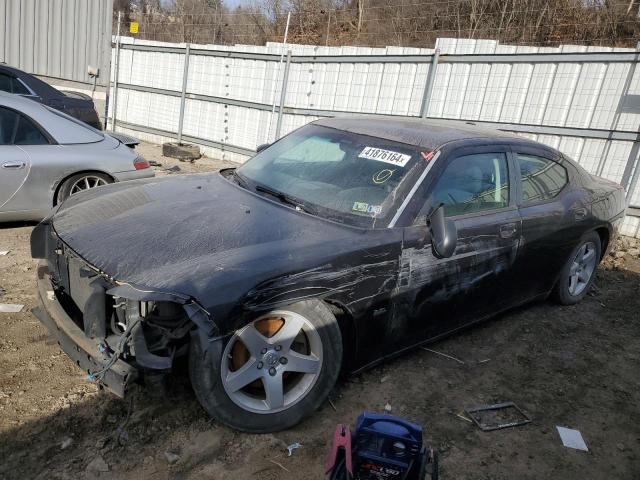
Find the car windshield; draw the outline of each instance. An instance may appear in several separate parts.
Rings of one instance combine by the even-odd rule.
[[[241,180],[248,180],[256,190],[276,195],[280,194],[280,199],[299,204],[301,208],[356,225],[375,225],[377,220],[389,216],[399,196],[398,191],[405,177],[413,173],[421,155],[420,149],[414,146],[317,125],[308,125],[283,138],[251,159],[236,170]]]

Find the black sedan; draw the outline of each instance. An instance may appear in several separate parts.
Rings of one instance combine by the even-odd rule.
[[[522,304],[550,296],[564,306],[580,301],[589,289],[595,270],[626,211],[622,187],[591,175],[556,150],[528,140],[470,125],[455,126],[433,121],[355,118],[318,120],[266,147],[241,167],[210,174],[153,179],[110,185],[73,196],[33,231],[31,255],[42,260],[37,271],[41,306],[36,314],[90,378],[122,396],[132,381],[158,371],[169,372],[178,356],[188,355],[190,378],[197,397],[209,414],[240,431],[265,432],[288,428],[315,410],[326,398],[341,371],[356,371]]]
[[[29,98],[63,112],[97,129],[102,129],[100,120],[91,97],[78,92],[62,92],[34,76],[5,64],[0,64],[0,90]]]

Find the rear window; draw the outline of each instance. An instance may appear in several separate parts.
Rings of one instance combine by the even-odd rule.
[[[44,108],[59,118],[54,121],[40,122],[48,131],[53,138],[60,144],[69,144],[92,143],[101,141],[105,138],[102,132],[88,125],[83,122],[53,108],[43,105]]]

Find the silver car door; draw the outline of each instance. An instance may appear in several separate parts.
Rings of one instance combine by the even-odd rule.
[[[0,211],[7,211],[4,207],[22,186],[25,181],[30,169],[30,161],[28,156],[23,149],[18,146],[12,145],[0,145]]]

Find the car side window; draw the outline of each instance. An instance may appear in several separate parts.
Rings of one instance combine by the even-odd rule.
[[[40,145],[49,143],[47,139],[42,133],[39,128],[35,125],[30,120],[14,111],[0,107],[0,145]]]
[[[38,127],[36,127],[30,120],[19,114],[18,124],[15,135],[14,142],[17,145],[41,145],[49,143]]]
[[[30,93],[26,87],[16,78],[10,76],[0,72],[0,91],[4,91],[9,93],[25,95]]]
[[[4,91],[10,93],[12,93],[12,78],[5,74],[1,73],[0,74],[0,91]]]
[[[509,179],[507,159],[505,153],[481,153],[462,156],[454,159],[449,163],[438,179],[418,217],[415,223],[422,223],[430,212],[440,204],[444,204],[445,216],[454,216],[503,208],[509,206]]]
[[[568,177],[566,169],[556,162],[549,159],[537,156],[524,154],[518,154],[516,155],[520,168],[520,172],[522,183],[522,197],[523,205],[531,204],[552,199],[556,196],[568,182]]]
[[[18,116],[16,112],[0,107],[0,145],[8,145],[13,144],[13,140],[17,124]]]
[[[12,93],[22,95],[28,95],[31,93],[18,78],[13,78],[11,79],[12,83]]]

